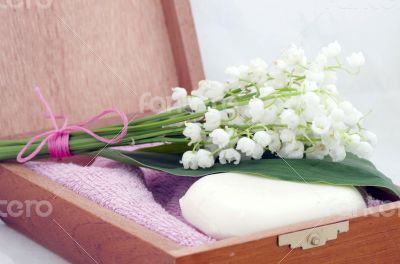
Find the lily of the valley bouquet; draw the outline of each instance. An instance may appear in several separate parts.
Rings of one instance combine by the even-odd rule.
[[[100,155],[123,162],[164,171],[183,176],[200,176],[220,172],[235,171],[294,181],[321,182],[330,184],[379,187],[399,196],[400,190],[367,160],[371,155],[377,140],[375,134],[365,129],[363,123],[365,116],[348,101],[342,100],[335,85],[338,71],[356,74],[364,63],[364,55],[360,52],[351,54],[344,62],[340,59],[341,47],[336,41],[323,48],[314,60],[309,60],[302,49],[293,45],[284,51],[270,66],[260,59],[253,60],[247,65],[226,68],[228,79],[224,82],[205,80],[200,82],[198,88],[189,93],[183,88],[173,88],[172,98],[175,102],[175,108],[127,123],[126,117],[119,112],[125,124],[89,130],[79,126],[67,126],[65,117],[64,126],[58,127],[55,120],[57,116],[52,116],[54,130],[39,135],[30,140],[0,141],[0,160],[15,159],[22,162],[32,159],[51,156],[60,157],[75,154],[87,154]],[[110,147],[162,142],[155,147],[147,147],[134,151],[122,151]]]

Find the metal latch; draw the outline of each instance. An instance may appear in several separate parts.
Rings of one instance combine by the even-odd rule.
[[[281,235],[278,238],[278,242],[279,246],[289,245],[292,249],[300,247],[303,249],[308,249],[325,245],[327,241],[337,239],[338,234],[346,232],[349,230],[349,221],[341,222],[324,226],[317,227],[299,231]]]

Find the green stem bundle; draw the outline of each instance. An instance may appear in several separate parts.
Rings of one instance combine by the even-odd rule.
[[[186,107],[182,107],[145,117],[129,122],[127,134],[122,140],[111,146],[124,146],[136,144],[143,144],[156,142],[165,143],[189,143],[188,139],[184,137],[182,133],[185,127],[184,122],[204,119],[205,112],[191,112]],[[106,147],[110,147],[108,144],[101,142],[82,132],[74,132],[70,134],[69,144],[70,150],[73,154],[85,154],[98,151]],[[255,94],[249,93],[242,95],[240,94],[243,90],[251,87],[254,83],[250,83],[243,88],[234,89],[231,94],[218,103],[214,103],[207,101],[206,105],[221,110],[246,105]],[[13,160],[30,139],[22,139],[20,140],[8,140],[0,141],[0,160]],[[93,132],[105,138],[112,139],[121,132],[123,126],[121,124],[94,129]],[[299,95],[299,92],[295,92],[289,87],[285,87],[261,99],[266,101],[286,98]],[[40,145],[41,139],[29,146],[26,151],[25,156],[33,152]],[[50,156],[46,145],[35,158],[42,158]],[[235,128],[244,129],[240,125]]]

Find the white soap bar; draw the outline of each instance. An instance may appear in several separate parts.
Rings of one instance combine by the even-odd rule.
[[[353,187],[327,185],[321,184],[310,184],[277,180],[263,177],[234,173],[221,173],[204,177],[192,185],[187,192],[180,200],[180,204],[183,216],[190,223],[204,233],[218,239],[234,236],[239,236],[272,229],[306,221],[313,220],[335,215],[350,215],[358,210],[366,207],[365,201],[360,193]]]

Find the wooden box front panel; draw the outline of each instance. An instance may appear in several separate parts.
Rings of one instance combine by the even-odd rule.
[[[252,235],[227,239],[208,245],[190,249],[171,250],[180,264],[209,263],[235,263],[239,264],[256,263],[279,263],[296,264],[300,263],[315,264],[327,263],[338,264],[391,264],[400,263],[400,253],[399,249],[400,237],[400,202],[395,202],[362,210],[350,217],[336,216],[294,225]],[[278,247],[278,235],[316,227],[349,220],[349,231],[338,235],[338,239],[327,241],[326,245],[305,250],[298,248],[292,249],[287,246]]]

